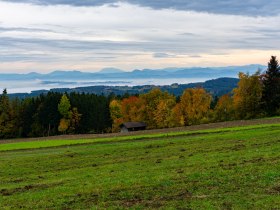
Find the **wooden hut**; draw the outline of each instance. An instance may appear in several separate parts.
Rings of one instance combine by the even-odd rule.
[[[146,123],[142,122],[126,122],[120,125],[121,131],[123,133],[135,131],[138,131],[145,130],[147,126]]]

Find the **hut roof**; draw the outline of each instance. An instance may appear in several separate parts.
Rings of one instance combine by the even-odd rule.
[[[122,128],[123,126],[129,129],[130,128],[134,128],[147,127],[146,123],[142,122],[126,122],[122,124],[121,125]]]

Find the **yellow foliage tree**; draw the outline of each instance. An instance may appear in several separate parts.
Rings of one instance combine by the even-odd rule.
[[[233,120],[234,118],[234,110],[233,101],[232,97],[228,94],[221,96],[218,101],[216,107],[215,105],[214,114],[215,121],[226,121]]]
[[[240,80],[238,84],[238,87],[233,90],[234,94],[233,99],[233,103],[236,114],[236,118],[241,119],[245,119],[254,118],[262,115],[261,108],[261,104],[263,85],[261,81],[260,74],[260,72],[256,72],[256,73],[252,75],[241,73],[239,73],[239,78]]]
[[[181,104],[179,103],[177,103],[173,108],[171,112],[171,116],[170,125],[172,127],[177,127],[184,126],[185,124],[184,116],[183,111],[181,107]]]
[[[166,92],[163,92],[159,89],[157,88],[152,90],[148,93],[141,95],[140,96],[140,97],[144,102],[143,120],[146,122],[149,128],[157,128],[164,127],[169,123],[166,121],[170,120],[171,111],[173,107],[175,104],[174,102],[176,101],[174,96]],[[165,122],[161,122],[161,119],[165,119]],[[167,109],[171,109],[168,112]]]
[[[175,97],[169,97],[166,99],[162,99],[160,100],[154,113],[155,123],[156,121],[157,128],[163,128],[172,127],[172,110],[176,103]]]
[[[205,89],[201,88],[195,88],[191,89],[186,89],[183,94],[181,98],[180,105],[183,113],[184,119],[184,124],[187,125],[191,125],[196,124],[203,123],[208,121],[208,116],[207,116],[210,109],[210,106],[212,98],[211,95],[206,92]]]
[[[115,99],[111,101],[109,107],[110,108],[110,112],[111,118],[113,122],[112,127],[112,132],[118,132],[120,129],[119,125],[120,126],[124,121],[123,122],[122,108],[121,101]]]

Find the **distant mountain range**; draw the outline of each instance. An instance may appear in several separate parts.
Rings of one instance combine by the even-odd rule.
[[[197,67],[189,68],[176,68],[154,69],[132,70],[134,71],[128,72],[114,68],[110,68],[102,69],[101,71],[92,73],[88,72],[74,71],[56,71],[46,74],[42,74],[33,72],[26,74],[0,74],[0,81],[15,80],[27,80],[56,81],[63,81],[68,80],[72,81],[79,80],[110,80],[133,79],[143,79],[154,78],[158,79],[179,78],[207,78],[211,79],[223,77],[232,77],[237,78],[239,72],[246,72],[253,73],[258,70],[264,71],[267,67],[262,65],[252,64],[253,65],[240,66],[218,67],[211,67],[201,68]]]

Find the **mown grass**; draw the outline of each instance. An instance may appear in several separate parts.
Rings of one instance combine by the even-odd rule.
[[[67,146],[84,144],[97,143],[106,143],[126,141],[143,140],[148,139],[163,138],[167,137],[188,136],[203,134],[220,133],[235,131],[243,131],[252,129],[256,129],[270,127],[279,127],[280,129],[280,124],[267,124],[265,125],[255,125],[240,127],[223,128],[215,129],[211,129],[195,131],[191,131],[171,132],[167,133],[147,134],[128,136],[123,136],[103,138],[89,139],[67,140],[52,140],[34,141],[22,142],[8,143],[0,144],[0,151],[18,150],[31,149],[35,149],[52,147]]]
[[[122,209],[126,208],[133,209],[161,208],[166,209],[278,209],[280,205],[280,125],[259,125],[240,128],[231,128],[189,132],[146,135],[127,137],[96,139],[85,144],[68,146],[53,145],[54,141],[49,141],[49,145],[38,146],[51,148],[31,149],[23,148],[24,142],[11,148],[16,150],[0,152],[0,209]],[[44,142],[31,142],[35,144]]]

